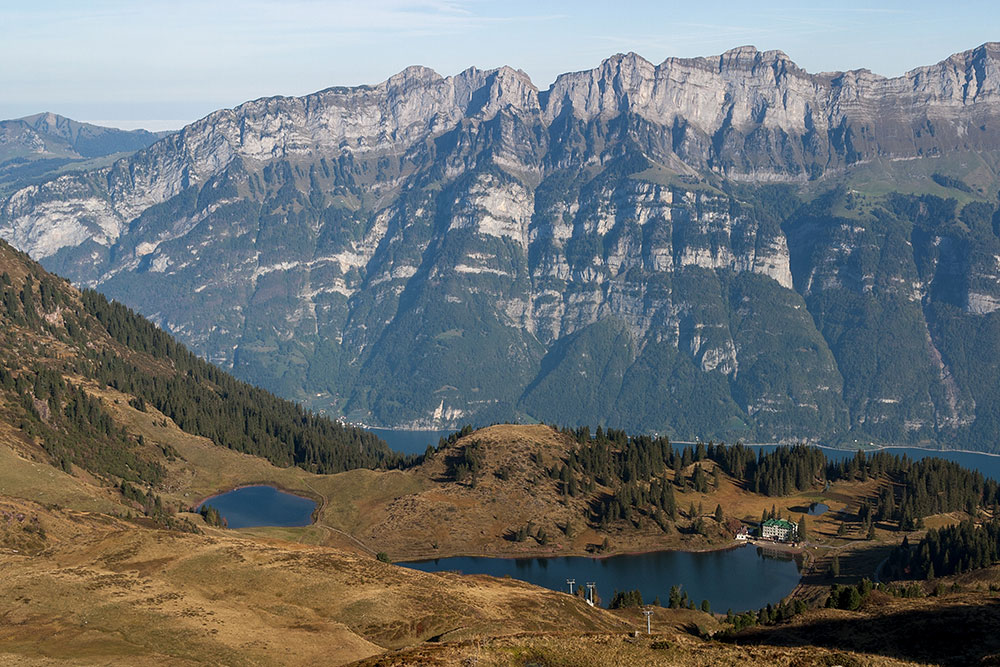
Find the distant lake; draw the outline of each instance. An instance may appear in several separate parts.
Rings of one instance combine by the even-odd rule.
[[[865,453],[870,454],[876,451],[884,451],[896,455],[906,455],[912,460],[918,460],[929,457],[934,457],[953,462],[965,468],[977,471],[987,477],[1000,481],[1000,456],[979,453],[942,450],[931,450],[908,447],[887,447],[882,450],[870,448],[864,448]],[[821,448],[828,461],[838,461],[855,456],[857,450]],[[755,449],[762,449],[766,452],[775,450],[778,445],[750,445]]]
[[[423,454],[429,444],[436,447],[441,437],[447,437],[456,431],[454,430],[399,430],[379,428],[367,428],[372,432],[384,440],[392,450],[404,454]]]
[[[283,527],[306,526],[312,524],[312,514],[316,507],[315,501],[281,491],[271,486],[247,486],[206,499],[198,508],[206,504],[216,508],[226,520],[229,528],[239,528],[263,526],[278,526]]]
[[[703,599],[708,599],[714,612],[755,610],[785,598],[800,581],[799,567],[793,559],[768,557],[761,548],[749,545],[723,551],[701,552],[667,551],[605,558],[567,557],[515,559],[476,557],[459,557],[397,564],[426,572],[457,571],[466,574],[485,574],[497,577],[507,576],[558,591],[568,591],[566,579],[575,578],[577,586],[595,581],[603,606],[610,602],[615,591],[640,590],[644,601],[651,602],[658,596],[662,605],[666,606],[671,586],[678,584],[698,606]]]

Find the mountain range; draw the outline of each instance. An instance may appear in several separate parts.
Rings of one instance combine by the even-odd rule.
[[[43,181],[59,173],[103,166],[116,159],[151,145],[170,132],[128,131],[79,122],[53,113],[40,113],[17,119],[0,121],[0,197],[33,182]]]
[[[266,98],[221,110],[110,164],[24,183],[0,203],[0,235],[54,271],[136,308],[210,361],[247,380],[319,410],[376,426],[447,427],[469,421],[536,420],[729,439],[912,442],[995,450],[1000,404],[995,384],[1000,356],[1000,217],[997,213],[1000,103],[1000,44],[991,43],[892,79],[866,71],[808,74],[780,52],[741,47],[712,58],[669,59],[656,66],[633,54],[613,56],[593,70],[562,75],[542,92],[518,69],[468,70],[448,78],[414,66],[375,86],[332,88],[300,98]]]

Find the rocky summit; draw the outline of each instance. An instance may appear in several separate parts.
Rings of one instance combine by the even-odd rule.
[[[204,357],[242,377],[314,408],[373,425],[423,427],[528,419],[652,430],[680,437],[945,443],[994,450],[1000,399],[994,380],[1000,370],[1000,219],[997,196],[1000,157],[1000,44],[991,43],[892,79],[863,70],[814,74],[800,69],[784,53],[741,47],[715,57],[649,62],[634,54],[612,56],[593,70],[562,75],[543,92],[523,72],[507,67],[443,77],[424,67],[410,67],[379,85],[328,89],[300,98],[270,97],[216,112],[113,164],[33,182],[8,195],[0,207],[0,235],[55,271],[137,308]]]

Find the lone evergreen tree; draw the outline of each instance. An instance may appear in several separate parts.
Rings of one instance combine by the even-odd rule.
[[[670,587],[668,602],[669,608],[674,609],[680,607],[681,603],[681,597],[679,588],[675,585]]]

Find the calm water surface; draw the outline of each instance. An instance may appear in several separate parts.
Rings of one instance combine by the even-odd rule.
[[[206,504],[216,508],[226,520],[229,528],[238,528],[264,526],[294,527],[312,524],[312,514],[316,507],[315,501],[306,498],[283,492],[271,486],[248,486],[206,499],[199,507]]]
[[[748,545],[728,550],[701,553],[669,551],[604,558],[570,557],[514,559],[475,557],[459,557],[398,564],[427,572],[458,571],[467,574],[486,574],[498,577],[509,576],[554,590],[568,591],[566,579],[575,578],[578,585],[596,581],[599,596],[606,607],[615,591],[640,590],[644,600],[652,602],[657,596],[666,605],[671,585],[679,585],[697,604],[708,598],[713,611],[757,609],[780,600],[791,592],[800,580],[798,565],[790,558],[766,557],[760,548]]]
[[[807,514],[813,516],[819,516],[825,513],[829,510],[829,506],[824,503],[812,503],[809,508]]]
[[[446,438],[454,432],[453,430],[399,430],[376,428],[369,428],[368,430],[374,433],[385,441],[392,450],[404,454],[423,454],[429,444],[436,447],[441,437]]]
[[[695,553],[671,551],[597,559],[580,557],[514,559],[475,557],[460,557],[399,564],[423,571],[457,571],[467,574],[486,574],[499,577],[508,576],[555,590],[568,591],[566,579],[574,578],[578,584],[594,581],[605,606],[616,591],[641,590],[644,600],[651,601],[657,596],[665,603],[671,585],[680,585],[696,603],[708,598],[714,611],[756,609],[779,600],[789,594],[799,582],[800,576],[796,562],[790,559],[765,555],[760,548],[751,545],[725,551]],[[892,454],[905,455],[914,460],[937,456],[1000,481],[1000,457],[976,453],[929,450],[905,447],[886,448]],[[436,445],[440,437],[446,437],[453,431],[396,431],[385,429],[373,429],[392,449],[405,453],[422,454],[428,444]],[[823,448],[827,460],[836,461],[855,456],[856,451]],[[820,515],[830,508],[820,502],[809,510],[809,515]],[[754,449],[773,450],[777,445],[756,445]]]

